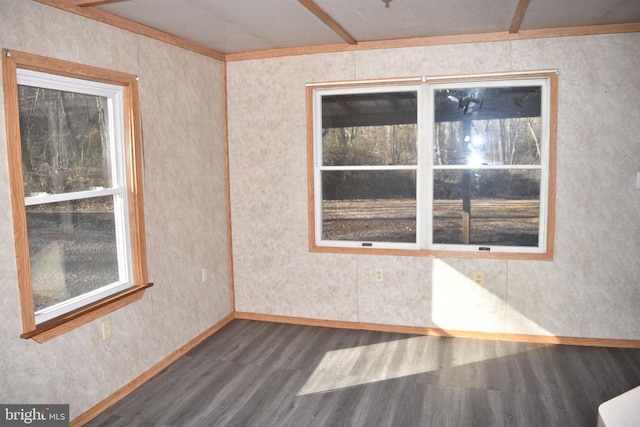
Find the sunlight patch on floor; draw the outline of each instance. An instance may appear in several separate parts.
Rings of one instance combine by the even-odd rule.
[[[312,375],[298,393],[300,395],[325,392],[333,390],[429,372],[439,369],[440,365],[438,358],[431,357],[426,352],[425,337],[413,337],[402,340],[398,340],[337,350],[327,352]],[[401,358],[395,350],[400,343],[405,349]]]
[[[437,371],[444,368],[451,368],[511,356],[522,352],[521,347],[507,345],[488,347],[475,340],[457,340],[452,342],[448,350],[443,353],[441,345],[429,345],[429,340],[443,339],[438,337],[419,336],[373,344],[330,351],[325,355],[303,387],[298,391],[298,396],[316,393],[322,393],[367,384]],[[493,348],[489,352],[486,348]]]
[[[298,396],[316,393],[321,393],[437,371],[441,369],[452,368],[495,360],[525,352],[522,346],[507,342],[491,346],[484,345],[481,341],[470,339],[454,340],[442,355],[442,346],[429,345],[429,341],[438,337],[417,336],[404,339],[330,351],[326,353],[313,373],[299,391]],[[492,332],[506,332],[508,318],[510,325],[537,335],[552,335],[538,324],[524,316],[497,295],[477,284],[470,278],[445,262],[435,259],[433,263],[431,314],[432,322],[444,330],[468,330]]]

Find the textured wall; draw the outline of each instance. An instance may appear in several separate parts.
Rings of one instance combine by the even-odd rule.
[[[640,33],[521,41],[364,51],[245,61],[228,64],[230,160],[236,309],[240,311],[336,320],[433,327],[461,330],[640,340],[640,280],[640,190],[635,189],[635,176],[640,167],[640,73]],[[443,74],[458,74],[555,68],[560,72],[557,190],[556,253],[552,262],[450,259],[308,253],[307,213],[305,84],[310,82]],[[473,271],[485,271],[485,288],[479,288],[469,280]],[[384,268],[384,282],[375,282],[375,269]]]
[[[640,108],[640,34],[627,34],[300,56],[230,63],[228,69],[230,152],[236,300],[239,311],[329,319],[482,331],[534,333],[573,336],[640,339],[640,283],[640,190],[635,190],[635,175],[640,166]],[[305,111],[305,82],[412,75],[469,73],[548,68],[560,70],[556,256],[553,262],[475,260],[308,253]],[[140,95],[144,134],[146,223],[150,279],[156,284],[141,301],[111,314],[113,338],[103,342],[99,320],[43,344],[21,339],[4,128],[4,114],[0,114],[0,276],[0,354],[0,402],[70,403],[73,417],[102,400],[231,311],[227,251],[223,140],[222,67],[217,61],[29,1],[3,0],[0,9],[0,46],[140,75]],[[477,288],[469,279],[472,271],[485,271],[486,288]],[[200,269],[209,269],[209,283],[200,284]],[[374,270],[384,268],[384,282],[375,282]]]
[[[110,314],[112,338],[102,341],[101,319],[42,344],[18,338],[21,331],[7,166],[4,113],[0,113],[0,291],[0,378],[0,403],[70,403],[72,418],[104,399],[231,312],[228,264],[224,157],[222,64],[217,61],[26,0],[3,0],[0,9],[0,43],[3,47],[140,75],[139,83],[144,143],[145,213],[150,281],[155,283],[142,300]],[[208,283],[201,283],[201,268],[208,268]]]

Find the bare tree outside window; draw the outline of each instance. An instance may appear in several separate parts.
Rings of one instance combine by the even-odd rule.
[[[417,141],[416,92],[398,92],[385,94],[359,94],[341,95],[325,98],[323,106],[323,138],[322,142],[323,166],[329,167],[322,171],[323,211],[323,238],[329,240],[371,241],[384,242],[416,242],[416,217],[417,203],[416,187]]]

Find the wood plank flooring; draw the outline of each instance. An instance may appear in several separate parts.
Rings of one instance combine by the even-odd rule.
[[[517,343],[337,329],[272,323],[236,319],[125,398],[88,423],[88,427],[149,426],[279,426],[295,427],[318,426],[455,426],[596,427],[599,404],[640,384],[640,350]]]

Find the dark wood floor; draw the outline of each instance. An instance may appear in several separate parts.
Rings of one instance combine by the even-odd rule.
[[[530,344],[333,329],[240,320],[234,320],[200,345],[89,423],[89,427],[146,426],[368,426],[475,426],[563,426],[596,427],[599,404],[640,384],[640,350]]]

